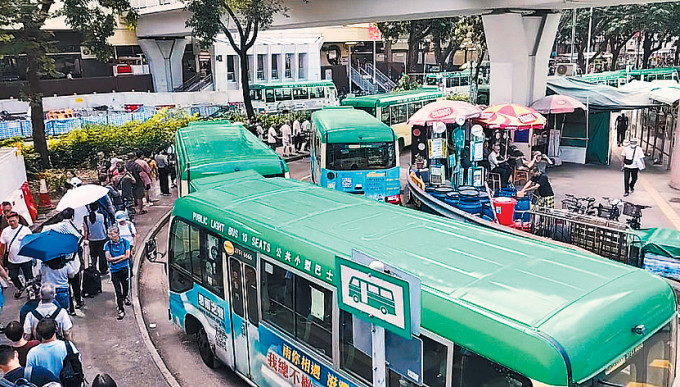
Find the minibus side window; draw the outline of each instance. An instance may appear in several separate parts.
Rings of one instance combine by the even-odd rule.
[[[293,303],[293,274],[286,270],[278,266],[264,261],[262,265],[261,282],[261,295],[262,319],[290,334],[294,336]]]
[[[176,219],[171,228],[169,258],[170,258],[169,273],[169,286],[171,291],[181,293],[190,290],[193,286],[193,282],[191,278],[191,261],[190,257],[191,247],[189,237],[189,225],[182,221]]]
[[[195,279],[200,282],[204,281],[203,280],[202,269],[202,260],[200,237],[200,230],[192,224],[189,228],[189,236],[191,247],[190,253],[191,259],[191,270]]]
[[[461,347],[456,347],[454,358],[452,387],[473,387],[477,386],[496,387],[532,387],[531,381],[525,377],[511,370]]]
[[[206,249],[203,272],[203,285],[213,293],[224,300],[224,287],[221,256],[219,239],[213,235],[206,233],[205,245]]]
[[[429,387],[446,387],[447,378],[448,354],[448,348],[449,347],[421,334],[420,338],[423,344],[423,357],[422,361],[423,367],[423,373],[422,375],[423,385]],[[417,386],[402,376],[390,369],[389,370],[389,387]],[[466,383],[465,387],[480,387],[483,385],[467,385]]]
[[[296,329],[296,337],[324,354],[330,358],[332,354],[332,292],[321,287],[301,277],[296,276],[295,299]]]
[[[261,296],[262,320],[268,322],[316,350],[328,358],[332,358],[332,302],[333,298],[332,292],[289,271],[273,263],[263,262],[261,277]]]
[[[354,330],[352,314],[348,313],[344,311],[340,311],[340,362],[340,368],[349,372],[361,379],[371,386],[372,382],[372,358],[354,346]]]

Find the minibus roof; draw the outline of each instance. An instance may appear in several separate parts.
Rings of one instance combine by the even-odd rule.
[[[189,176],[191,181],[206,177],[220,175],[237,171],[254,170],[263,175],[268,176],[279,175],[288,171],[288,166],[276,153],[242,125],[226,123],[216,124],[209,121],[199,124],[194,124],[178,130],[176,134],[176,143],[178,164],[182,178],[186,178],[187,174],[186,167],[190,167]]]
[[[304,270],[303,266],[285,260],[285,250],[320,265],[322,275],[316,277],[337,287],[338,275],[328,278],[327,272],[335,270],[336,256],[349,257],[354,248],[419,277],[422,283],[422,327],[543,384],[567,386],[567,368],[571,367],[573,382],[580,383],[596,375],[655,332],[675,315],[675,297],[671,288],[664,280],[647,272],[591,254],[533,239],[514,236],[471,224],[452,220],[327,189],[292,179],[265,179],[253,172],[239,172],[227,176],[223,185],[191,194],[176,201],[173,213],[189,221],[196,212],[225,224],[221,235],[231,240],[226,230],[233,227],[270,243],[270,252],[247,245],[284,265]],[[643,335],[635,334],[632,329],[640,324],[646,327]]]
[[[396,136],[391,128],[373,116],[364,111],[348,107],[327,107],[312,114],[312,120],[319,131],[322,139],[324,143],[341,143],[346,144],[357,143],[392,142],[396,140]]]

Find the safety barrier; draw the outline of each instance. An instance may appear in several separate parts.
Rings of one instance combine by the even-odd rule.
[[[47,136],[64,134],[76,129],[80,129],[90,125],[113,125],[120,126],[133,121],[139,121],[143,122],[153,117],[158,111],[153,107],[145,106],[136,111],[128,113],[122,112],[92,112],[88,115],[84,116],[69,118],[61,118],[45,120],[45,131]],[[32,137],[32,126],[30,120],[16,120],[14,121],[0,121],[0,140],[15,137]],[[199,106],[194,106],[188,109],[190,114],[197,114],[202,117],[207,117],[221,108],[221,106],[209,105],[203,105]]]

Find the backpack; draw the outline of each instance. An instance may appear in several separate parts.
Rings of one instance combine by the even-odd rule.
[[[63,387],[81,387],[85,380],[82,364],[78,353],[74,352],[70,341],[65,341],[65,343],[67,354],[63,361],[63,367],[58,376]]]
[[[39,322],[43,320],[44,319],[52,319],[56,321],[56,319],[61,311],[63,309],[59,306],[58,305],[55,311],[44,316],[39,312],[35,309],[31,310],[30,312],[38,321]],[[57,339],[63,339],[63,331],[61,327],[57,323],[57,329],[56,336],[57,334]]]

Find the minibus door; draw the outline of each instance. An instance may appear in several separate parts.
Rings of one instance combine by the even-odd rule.
[[[250,352],[249,347],[248,332],[256,328],[258,317],[257,303],[256,270],[251,266],[242,262],[232,256],[229,260],[230,292],[231,297],[232,335],[233,341],[235,370],[239,373],[249,378],[251,377],[250,366]]]

